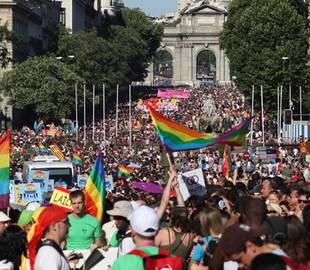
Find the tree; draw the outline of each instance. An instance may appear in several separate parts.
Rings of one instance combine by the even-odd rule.
[[[0,90],[4,95],[9,97],[9,103],[18,109],[23,109],[28,106],[32,107],[37,114],[46,116],[46,118],[58,119],[70,116],[74,110],[74,92],[73,88],[74,84],[82,84],[84,81],[73,72],[63,63],[53,57],[42,56],[30,58],[19,65],[15,66],[13,70],[6,72],[0,82]]]
[[[231,74],[237,78],[236,81],[238,88],[243,91],[248,95],[252,85],[263,85],[264,89],[266,104],[270,106],[276,103],[276,90],[278,85],[285,84],[285,90],[290,82],[293,86],[304,85],[310,69],[306,66],[308,59],[308,42],[309,32],[307,15],[304,11],[307,6],[303,0],[233,0],[229,8],[229,15],[220,38],[220,44],[225,49],[230,62],[230,66]],[[283,57],[288,57],[289,61],[283,61]],[[289,96],[284,93],[284,98]]]
[[[10,31],[8,29],[7,23],[3,24],[5,25],[0,25],[0,64],[2,68],[5,68],[12,60],[11,56],[9,55],[9,51],[7,46],[8,44],[8,42],[18,41],[18,37],[15,35]]]

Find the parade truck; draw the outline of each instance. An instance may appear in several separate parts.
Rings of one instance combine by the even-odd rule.
[[[53,179],[55,183],[58,182],[64,182],[68,187],[73,186],[73,182],[76,173],[74,167],[73,162],[65,160],[61,160],[54,156],[46,155],[48,156],[38,156],[34,157],[31,161],[24,162],[23,169],[23,179],[29,182],[29,176],[31,171],[49,171],[49,179]]]

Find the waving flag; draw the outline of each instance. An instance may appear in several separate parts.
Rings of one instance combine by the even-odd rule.
[[[39,154],[48,154],[49,152],[49,151],[41,142],[39,145],[39,149],[38,150]]]
[[[10,159],[10,132],[7,132],[4,136],[0,138],[0,208],[5,208],[9,206],[9,169],[10,163],[9,165]]]
[[[223,166],[223,174],[226,179],[228,179],[229,175],[229,152],[226,146],[226,144],[224,148],[223,159],[224,159]]]
[[[150,106],[148,106],[148,109],[153,121],[153,123],[162,142],[168,150],[175,152],[176,151],[181,151],[194,150],[212,146],[216,144],[241,145],[244,143],[246,134],[248,132],[248,128],[251,122],[251,117],[245,120],[235,127],[228,132],[221,135],[217,137],[204,134],[196,132],[176,123],[160,114]]]
[[[44,122],[43,120],[39,118],[39,119],[34,122],[34,129],[37,134],[42,128],[44,128],[45,124],[44,126]]]
[[[52,154],[61,160],[65,159],[65,155],[63,153],[57,145],[50,145],[50,147],[49,147]]]
[[[102,158],[102,154],[99,154],[96,160],[89,177],[87,181],[84,193],[85,193],[85,202],[86,212],[92,215],[98,219],[101,224],[102,219],[105,201],[106,192],[105,187],[105,175]]]
[[[119,165],[118,170],[118,175],[120,178],[123,173],[126,176],[128,176],[134,172],[134,168],[128,167],[124,165]]]
[[[73,152],[73,162],[76,166],[83,167],[83,160],[79,154],[75,149]]]

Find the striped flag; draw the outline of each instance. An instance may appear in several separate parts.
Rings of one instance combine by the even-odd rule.
[[[122,175],[129,176],[134,172],[134,169],[130,167],[128,167],[124,165],[119,165],[118,170],[118,177],[121,177]]]
[[[81,167],[81,168],[83,167],[83,163],[84,163],[82,158],[76,149],[75,151],[74,149],[73,154],[73,163],[77,166]]]
[[[48,154],[49,152],[49,151],[41,142],[39,145],[39,151],[38,149],[39,154]]]
[[[96,160],[89,177],[87,181],[84,193],[85,193],[85,202],[86,212],[98,219],[101,224],[102,219],[105,201],[106,192],[105,187],[105,175],[102,158],[102,154],[99,154]]]
[[[65,155],[63,153],[57,145],[50,145],[49,147],[52,154],[61,160],[64,159],[65,159]]]
[[[0,208],[5,208],[9,206],[9,181],[10,151],[10,132],[7,132],[5,135],[0,138]]]
[[[226,145],[225,144],[223,158],[224,158],[223,167],[223,174],[226,179],[228,179],[229,175],[229,170],[230,172],[229,166],[230,168],[229,161],[229,152]]]

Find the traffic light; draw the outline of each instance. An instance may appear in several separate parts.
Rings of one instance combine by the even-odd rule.
[[[292,111],[293,110],[288,109],[284,110],[284,123],[287,125],[291,125],[292,123]]]

